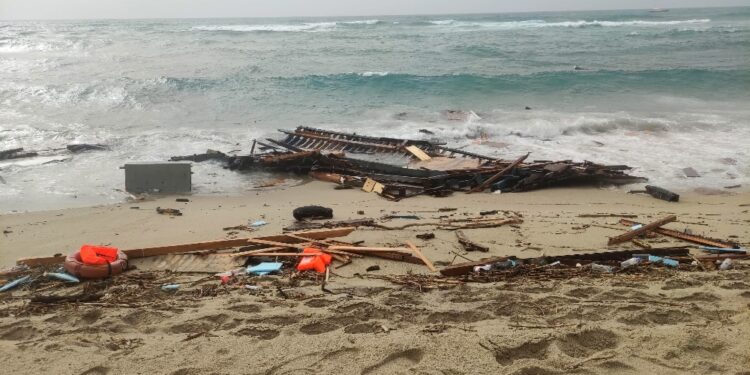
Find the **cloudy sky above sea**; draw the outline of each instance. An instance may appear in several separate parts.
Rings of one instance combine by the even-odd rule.
[[[350,0],[61,0],[0,0],[0,20],[21,19],[162,18],[260,17],[331,16],[355,16],[427,14],[486,13],[581,10],[634,9],[735,6],[750,6],[750,0],[542,0],[526,1],[504,0],[383,0],[372,1]]]

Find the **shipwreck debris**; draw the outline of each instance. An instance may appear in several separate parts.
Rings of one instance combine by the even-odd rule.
[[[519,192],[554,186],[575,185],[625,184],[645,181],[645,179],[623,173],[630,167],[619,165],[602,165],[586,161],[581,163],[569,161],[536,161],[525,163],[526,157],[510,162],[454,148],[450,148],[441,143],[430,141],[367,136],[306,127],[299,127],[293,131],[280,130],[286,137],[280,140],[268,140],[272,145],[257,141],[258,145],[267,146],[264,152],[241,156],[234,156],[218,153],[173,157],[172,160],[189,160],[194,161],[221,160],[226,168],[233,170],[260,170],[311,174],[313,178],[376,193],[385,198],[396,201],[420,195],[443,197],[455,192],[475,192],[488,189],[506,192]]]

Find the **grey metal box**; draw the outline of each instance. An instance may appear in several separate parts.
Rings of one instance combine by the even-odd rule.
[[[134,163],[134,164],[124,164],[125,174],[125,190],[132,193],[183,193],[191,191],[191,163]]]

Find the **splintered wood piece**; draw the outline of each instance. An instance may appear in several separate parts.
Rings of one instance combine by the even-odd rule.
[[[418,147],[414,145],[413,145],[403,148],[408,151],[413,155],[420,160],[425,161],[431,160],[431,157],[424,152],[423,150]]]
[[[411,252],[412,250],[408,248],[398,247],[400,248],[376,247],[364,247],[350,246],[338,245],[328,246],[328,250],[342,250],[347,251],[370,252]]]
[[[426,258],[422,253],[414,244],[409,241],[406,241],[405,244],[413,251],[416,256],[422,260],[429,270],[433,272],[437,272],[437,270],[429,259]]]
[[[675,215],[671,215],[666,217],[643,226],[635,230],[632,230],[628,232],[615,237],[611,237],[608,242],[608,245],[611,245],[631,240],[636,237],[649,231],[651,231],[664,225],[668,223],[676,221],[677,219]]]
[[[382,194],[385,187],[384,185],[374,180],[373,179],[367,178],[362,188],[363,191],[368,192],[374,192],[378,194]]]
[[[456,230],[455,234],[457,238],[459,243],[463,246],[466,251],[476,251],[487,252],[489,251],[489,247],[481,245],[468,239],[464,233],[460,230]]]

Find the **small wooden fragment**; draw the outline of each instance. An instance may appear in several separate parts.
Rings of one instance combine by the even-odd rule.
[[[630,241],[637,246],[642,248],[645,249],[651,249],[652,247],[652,246],[648,244],[634,238]]]
[[[409,146],[405,147],[405,150],[409,151],[410,153],[420,160],[425,161],[431,160],[431,157],[424,152],[423,150],[418,147],[414,145]]]
[[[413,251],[416,256],[422,260],[429,270],[433,272],[437,272],[437,270],[429,259],[426,258],[422,253],[414,244],[409,241],[405,241],[406,245]]]
[[[632,230],[628,232],[615,237],[611,237],[608,242],[608,245],[612,245],[630,240],[640,235],[653,230],[662,226],[668,223],[676,221],[677,219],[675,215],[671,215],[656,221],[643,226],[635,230]]]
[[[467,238],[465,234],[460,230],[456,230],[455,233],[459,243],[461,244],[466,251],[476,251],[487,252],[489,251],[489,247],[481,245]]]

